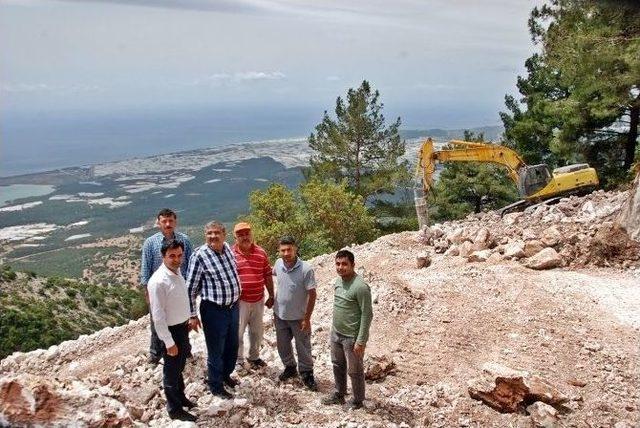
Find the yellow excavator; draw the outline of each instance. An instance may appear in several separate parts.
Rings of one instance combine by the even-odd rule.
[[[433,185],[433,176],[436,169],[436,162],[487,162],[501,165],[507,168],[509,176],[515,183],[521,196],[522,200],[501,209],[501,214],[520,210],[532,205],[543,202],[550,203],[568,195],[589,193],[597,187],[599,182],[595,169],[586,164],[577,164],[556,168],[551,172],[546,164],[528,166],[515,151],[507,147],[490,143],[454,140],[450,141],[441,149],[435,150],[433,139],[429,138],[423,142],[419,152],[416,177],[420,179],[422,186],[417,188],[415,195],[416,210],[421,228],[428,223],[428,214],[425,195],[429,192]]]

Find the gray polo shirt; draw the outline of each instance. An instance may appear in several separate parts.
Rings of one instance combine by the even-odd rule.
[[[277,279],[276,295],[274,305],[274,314],[279,318],[283,320],[300,320],[304,318],[308,297],[308,290],[315,289],[316,284],[314,271],[308,263],[298,258],[294,266],[290,270],[286,267],[282,259],[278,259],[274,265],[273,272]]]

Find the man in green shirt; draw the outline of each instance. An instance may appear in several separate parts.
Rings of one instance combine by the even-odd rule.
[[[362,408],[365,397],[365,380],[363,364],[363,359],[366,345],[369,335],[369,330],[373,316],[372,311],[372,302],[370,288],[359,275],[355,273],[354,254],[347,250],[342,250],[337,252],[335,260],[336,270],[340,278],[337,278],[334,287],[334,298],[333,321],[331,335],[331,354],[335,383],[335,391],[323,400],[323,405],[344,404],[347,390],[347,373],[351,379],[353,397],[349,404],[352,409]]]

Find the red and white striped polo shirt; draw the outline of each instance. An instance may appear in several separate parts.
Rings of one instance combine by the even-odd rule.
[[[273,274],[266,252],[259,246],[253,243],[248,254],[243,253],[236,244],[232,246],[236,261],[241,284],[241,293],[240,300],[250,303],[258,302],[264,298],[265,279]]]

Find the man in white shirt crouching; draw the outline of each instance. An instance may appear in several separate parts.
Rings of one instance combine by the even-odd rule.
[[[188,400],[184,393],[183,369],[185,365],[189,341],[188,319],[190,315],[189,299],[185,282],[180,271],[184,250],[184,244],[178,240],[169,240],[162,243],[161,251],[163,263],[150,278],[147,287],[149,295],[152,318],[158,337],[164,344],[165,348],[164,352],[163,383],[169,416],[173,419],[185,421],[195,421],[198,417],[184,410],[184,406],[191,410],[196,404]]]

